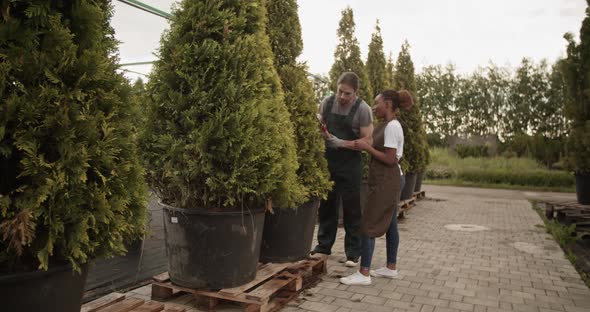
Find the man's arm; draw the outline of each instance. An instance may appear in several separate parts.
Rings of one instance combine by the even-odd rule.
[[[372,123],[368,125],[368,126],[360,128],[360,139],[362,139],[366,140],[369,145],[372,145],[373,141],[372,134],[374,129]]]

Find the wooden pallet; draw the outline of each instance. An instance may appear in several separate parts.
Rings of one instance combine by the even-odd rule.
[[[576,202],[568,201],[556,202],[558,201],[549,201],[543,203],[545,210],[545,216],[550,220],[554,219],[563,224],[567,225],[576,224],[576,234],[582,237],[590,237],[590,205],[582,205]]]
[[[420,200],[424,198],[425,198],[425,191],[423,190],[421,191],[415,192],[414,191],[413,196],[416,200]]]
[[[421,191],[417,192],[413,192],[412,198],[405,200],[400,201],[398,204],[398,217],[400,218],[404,218],[407,212],[416,205],[416,201],[420,200],[425,198],[425,191]]]
[[[167,272],[154,277],[152,285],[152,300],[165,300],[179,293],[192,293],[206,309],[213,310],[221,303],[226,302],[237,304],[243,307],[243,311],[250,312],[266,312],[279,310],[302,290],[318,281],[320,276],[326,273],[327,267],[327,256],[316,259],[307,259],[295,263],[277,264],[266,264],[259,267],[256,278],[251,282],[239,287],[214,291],[187,288],[173,284],[170,280]]]
[[[173,308],[169,307],[167,309],[163,303],[152,301],[147,301],[137,298],[132,297],[128,298],[123,294],[117,293],[111,293],[111,294],[86,304],[82,306],[81,312],[184,312],[187,310],[183,308]]]

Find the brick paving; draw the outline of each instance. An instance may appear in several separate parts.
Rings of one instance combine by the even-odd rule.
[[[442,312],[451,311],[492,312],[500,311],[547,312],[554,311],[577,312],[590,312],[590,291],[552,237],[545,232],[540,218],[525,198],[538,194],[515,191],[490,190],[431,186],[427,185],[426,190],[427,198],[419,202],[400,223],[400,241],[398,260],[399,279],[373,278],[372,286],[349,286],[338,284],[339,277],[353,273],[355,269],[346,268],[336,261],[343,256],[343,229],[339,228],[338,239],[329,260],[328,273],[316,287],[306,290],[295,300],[289,303],[282,311],[288,312],[311,311],[319,312],[390,311]],[[385,261],[385,238],[378,238],[373,262],[376,267]],[[181,296],[168,304],[181,304],[191,311],[199,311],[190,296]],[[149,300],[149,286],[130,291],[129,295]],[[445,225],[455,224],[460,231],[447,229]],[[484,226],[486,230],[476,231],[474,226]],[[217,311],[235,311],[235,308],[224,308]]]

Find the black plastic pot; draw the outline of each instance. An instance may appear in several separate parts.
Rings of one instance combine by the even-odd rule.
[[[415,187],[417,176],[417,175],[418,174],[409,172],[405,174],[405,185],[401,192],[400,199],[401,200],[406,200],[412,198],[412,197]]]
[[[414,192],[419,192],[421,190],[422,182],[424,176],[424,172],[421,172],[417,173],[416,181],[415,183]]]
[[[319,199],[314,199],[294,209],[274,209],[274,214],[267,212],[265,219],[261,247],[260,262],[265,263],[271,262],[276,263],[294,262],[306,258],[310,253],[316,219],[320,201]]]
[[[191,288],[212,289],[230,288],[240,286],[253,280],[256,274],[265,215],[264,210],[237,212],[215,212],[202,209],[183,209],[161,204],[164,209],[164,222],[166,247],[169,266],[169,275],[172,282],[178,285]]]
[[[41,270],[23,273],[16,273],[8,275],[0,275],[0,311],[28,312],[49,311],[72,312],[79,312],[81,308],[83,292],[88,270],[88,265],[83,265],[80,273],[73,271],[70,264],[51,267],[46,271]]]
[[[590,174],[586,174],[580,173],[579,172],[575,174],[576,180],[576,191],[578,203],[584,205],[590,205]]]

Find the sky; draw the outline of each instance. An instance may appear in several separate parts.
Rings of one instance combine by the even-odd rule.
[[[498,65],[516,67],[525,56],[536,62],[545,58],[552,64],[557,58],[565,56],[566,42],[562,36],[567,32],[572,32],[578,40],[581,23],[585,15],[586,0],[403,0],[298,0],[304,50],[299,60],[306,62],[311,73],[327,74],[334,60],[334,51],[337,44],[337,30],[342,10],[348,6],[353,9],[356,26],[356,35],[365,61],[372,33],[379,18],[386,56],[391,52],[395,60],[403,42],[407,40],[411,46],[410,53],[418,73],[423,66],[453,63],[459,73],[471,73],[479,66],[485,66],[491,61]],[[114,0],[115,13],[112,20],[117,39],[121,42],[119,55],[122,64],[155,60],[161,34],[170,27],[167,20],[129,6],[119,1]],[[169,13],[176,0],[140,0],[149,5]],[[151,65],[124,66],[126,70],[144,74],[150,73]],[[131,79],[142,76],[128,71],[127,76]]]

